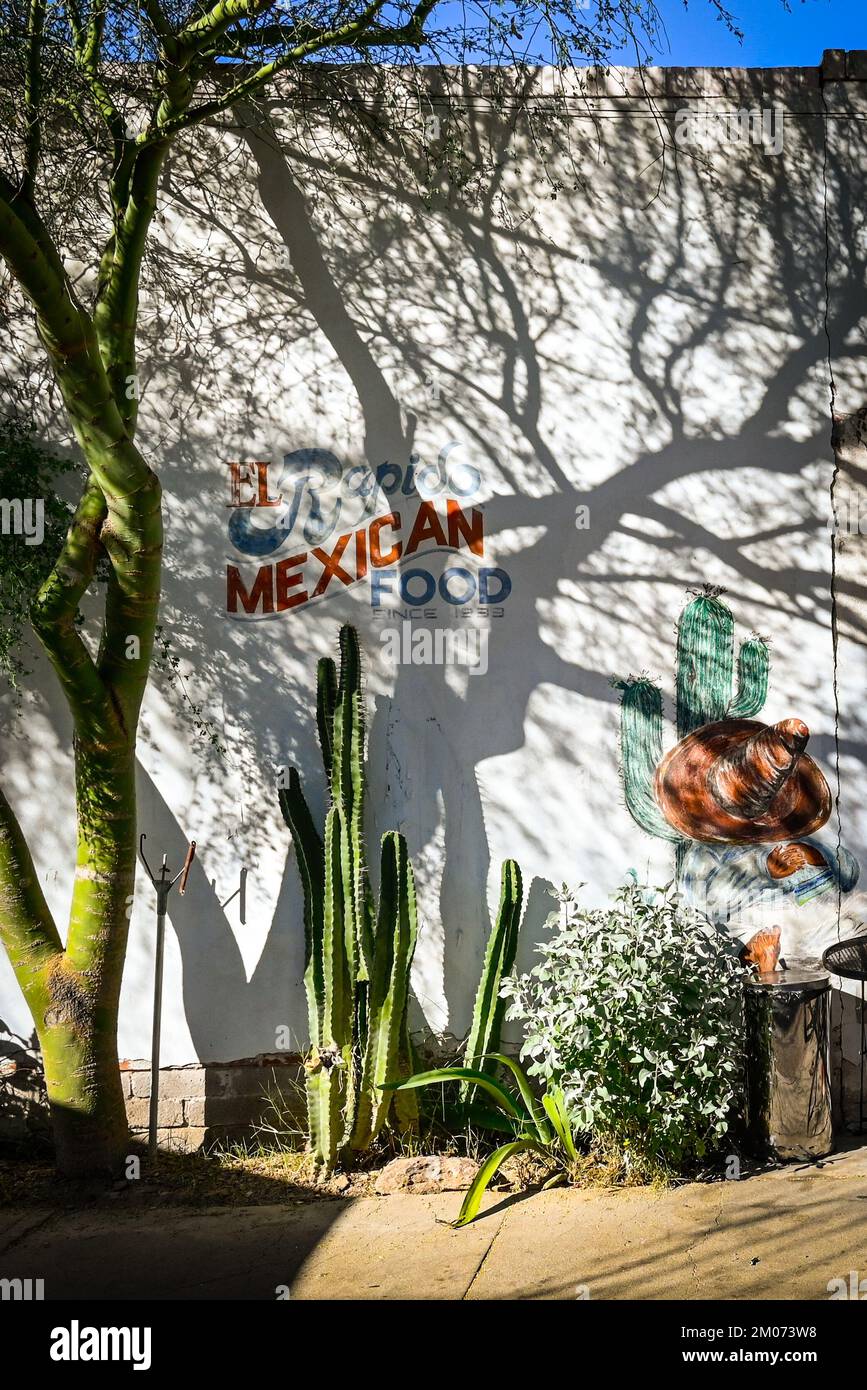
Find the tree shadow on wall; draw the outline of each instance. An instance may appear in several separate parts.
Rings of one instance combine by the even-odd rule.
[[[863,266],[852,253],[853,168],[822,146],[822,125],[811,104],[798,119],[799,157],[775,161],[750,150],[735,168],[684,161],[651,208],[644,206],[652,157],[627,120],[605,133],[606,160],[596,162],[566,220],[575,234],[554,239],[527,209],[533,201],[533,151],[515,116],[479,115],[466,123],[470,164],[488,171],[474,199],[434,211],[417,193],[425,171],[416,163],[407,176],[407,144],[378,127],[379,170],[339,169],[351,193],[327,199],[333,173],[328,158],[291,149],[280,133],[281,115],[240,135],[253,158],[258,196],[287,252],[292,291],[334,352],[359,398],[364,424],[364,457],[373,462],[411,447],[419,420],[401,409],[377,360],[401,364],[419,381],[435,369],[446,386],[449,413],[488,461],[495,490],[485,503],[485,529],[492,542],[517,527],[531,536],[509,560],[513,584],[506,642],[492,641],[489,676],[454,693],[439,670],[398,666],[393,695],[379,700],[371,741],[372,762],[402,771],[415,758],[441,775],[409,780],[392,802],[418,849],[430,844],[443,823],[442,921],[454,925],[444,953],[445,991],[458,1019],[466,1019],[486,933],[485,893],[489,866],[479,765],[523,745],[530,701],[543,686],[610,704],[609,672],[578,658],[562,623],[541,621],[546,605],[557,606],[565,586],[584,630],[619,624],[626,633],[656,619],[650,586],[669,585],[674,617],[686,586],[710,577],[753,606],[776,634],[790,622],[830,629],[827,555],[822,551],[821,466],[828,464],[829,418],[814,411],[828,350],[825,296],[831,294],[833,343],[852,364],[864,356],[856,331],[864,312]],[[563,434],[546,403],[567,399],[597,422],[596,395],[607,381],[605,357],[627,367],[610,467],[584,470],[578,448],[561,453]],[[838,224],[831,234],[846,250],[833,285],[823,283],[824,226],[807,191],[821,154]],[[838,617],[846,634],[862,643],[861,587],[848,580],[837,585]],[[587,325],[577,319],[592,277],[592,295],[609,325],[570,362],[569,345],[586,343]],[[824,733],[812,742],[818,756],[865,756],[862,730],[840,744]],[[561,125],[560,165],[587,169],[586,139]],[[416,330],[430,307],[453,323],[445,351]],[[740,381],[747,399],[733,413],[713,366],[722,359],[728,383]],[[720,404],[697,410],[695,377],[700,370]],[[696,504],[696,490],[675,485],[695,480],[721,503],[719,513]],[[534,839],[531,797],[517,813],[523,836]],[[372,243],[359,243],[359,204],[368,212]],[[583,505],[592,522],[585,532],[572,523]],[[554,739],[551,756],[569,759],[570,749]],[[406,711],[432,709],[436,712],[408,721]]]
[[[418,147],[384,121],[367,127],[377,158],[356,159],[354,125],[333,110],[304,145],[292,138],[298,113],[279,104],[170,164],[164,188],[173,259],[154,258],[145,399],[157,416],[161,447],[170,455],[166,603],[196,665],[196,681],[232,719],[243,775],[268,783],[249,753],[311,772],[314,759],[309,654],[292,651],[293,625],[226,623],[216,582],[196,582],[213,567],[212,516],[200,506],[205,458],[249,457],[271,443],[276,393],[287,392],[300,425],[284,448],[319,442],[351,464],[395,459],[442,437],[463,439],[484,471],[486,546],[508,566],[513,591],[490,641],[488,676],[455,684],[445,668],[398,665],[389,694],[375,693],[370,743],[372,828],[401,827],[443,923],[442,967],[451,1028],[464,1031],[489,927],[490,818],[496,813],[501,844],[511,821],[542,863],[567,826],[576,846],[569,876],[607,878],[611,862],[634,860],[637,831],[609,794],[616,769],[617,707],[609,676],[646,664],[671,688],[672,625],[687,587],[707,580],[727,586],[733,607],[767,632],[831,652],[828,550],[821,500],[831,472],[825,397],[829,327],[836,354],[863,380],[864,267],[855,240],[864,181],[842,147],[823,148],[819,91],[809,92],[781,159],[748,145],[705,162],[682,151],[659,190],[660,125],[541,102],[532,120],[508,102],[493,109],[466,95],[462,161]],[[255,1012],[302,1027],[300,899],[290,857],[251,995],[235,938],[200,869],[186,901],[171,904],[183,958],[186,1011],[202,1038],[220,1017],[220,1044],[248,1050]],[[846,578],[837,589],[840,634],[863,643],[862,586]],[[358,615],[358,595],[349,590],[330,599],[312,646],[327,652],[337,623]],[[813,194],[822,162],[834,211],[833,283],[826,287],[823,209]],[[249,826],[279,856],[287,840],[272,793]],[[177,829],[159,792],[144,778],[141,805],[170,840]],[[198,347],[161,360],[158,347],[184,317]],[[838,751],[864,765],[864,728],[851,718]],[[544,911],[537,892],[522,949],[529,953]],[[183,817],[190,828],[212,787],[204,780]],[[496,788],[506,754],[523,760],[504,792]],[[837,751],[832,734],[820,731],[812,746],[826,759]],[[431,375],[440,387],[436,405],[423,390]],[[593,718],[591,742],[579,721]]]
[[[487,165],[487,180],[471,201],[432,211],[418,195],[420,168],[407,169],[407,145],[376,129],[379,169],[340,167],[338,192],[328,153],[287,151],[276,108],[268,125],[241,130],[238,141],[252,157],[256,193],[287,254],[281,268],[268,276],[248,265],[277,303],[286,299],[306,326],[311,319],[360,400],[365,458],[373,462],[412,448],[418,421],[397,399],[382,361],[420,380],[434,368],[446,385],[449,416],[487,459],[493,492],[484,505],[486,534],[493,543],[517,527],[531,536],[508,560],[513,583],[506,640],[491,642],[489,676],[453,692],[442,669],[398,666],[392,696],[377,698],[370,762],[385,769],[380,786],[416,852],[431,844],[442,825],[441,917],[450,933],[444,952],[445,992],[457,1019],[466,1020],[486,935],[485,893],[490,865],[479,765],[523,746],[530,700],[547,686],[611,705],[610,672],[578,656],[565,623],[544,613],[561,605],[564,590],[584,632],[657,625],[658,584],[672,588],[672,617],[688,584],[712,577],[757,609],[773,632],[795,621],[829,631],[827,557],[812,544],[821,534],[816,468],[828,459],[829,420],[815,413],[815,381],[827,355],[820,215],[805,194],[822,138],[818,119],[800,118],[803,170],[750,153],[722,182],[706,167],[689,163],[649,211],[641,205],[650,184],[640,175],[649,153],[627,122],[606,134],[607,177],[600,167],[565,219],[574,235],[554,239],[528,210],[535,196],[531,150],[514,117],[469,120],[470,163]],[[546,402],[566,399],[598,426],[598,394],[609,378],[606,361],[626,366],[609,468],[584,469],[578,448],[562,454],[563,431]],[[835,288],[834,339],[854,358],[864,351],[851,340],[863,311],[863,267],[849,259]],[[712,364],[720,359],[747,396],[734,427]],[[592,352],[579,313],[590,277],[603,324]],[[837,590],[850,635],[862,640],[857,585]],[[697,362],[721,401],[703,416],[694,399]],[[847,178],[831,156],[828,171],[845,233]],[[720,503],[719,522],[687,487],[678,497],[676,484],[694,479]],[[425,314],[452,322],[445,351],[435,332],[418,333]],[[534,839],[533,796],[515,812],[525,838]],[[586,155],[580,135],[569,129],[562,162]],[[764,371],[738,369],[737,356],[765,353]],[[556,730],[549,745],[552,759],[575,756]],[[589,507],[590,529],[573,525],[580,506]],[[865,759],[860,736],[843,751]],[[780,250],[776,266],[763,259],[769,244]],[[300,322],[285,331],[303,345]],[[831,738],[814,745],[828,756]],[[406,771],[424,765],[424,779]]]

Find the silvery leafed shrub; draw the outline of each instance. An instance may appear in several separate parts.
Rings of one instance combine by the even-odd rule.
[[[529,1074],[561,1086],[573,1126],[606,1146],[625,1150],[638,1165],[676,1166],[710,1151],[724,1137],[739,1097],[743,1027],[742,968],[728,943],[699,915],[683,904],[673,887],[652,891],[627,881],[607,909],[582,909],[571,892],[554,893],[560,905],[547,920],[552,937],[537,948],[542,959],[526,976],[504,981],[501,992],[511,1000],[507,1017],[525,1021],[523,1052]]]

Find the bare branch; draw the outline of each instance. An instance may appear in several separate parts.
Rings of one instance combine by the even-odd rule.
[[[25,198],[32,200],[37,178],[42,142],[41,100],[42,90],[42,50],[46,9],[45,0],[31,0],[29,11],[27,38],[27,57],[24,94],[25,138],[24,174],[22,182],[22,191]]]
[[[326,49],[352,45],[353,41],[367,29],[385,4],[387,0],[374,0],[353,20],[342,26],[328,30],[322,30],[309,40],[283,52],[231,87],[223,96],[188,109],[183,113],[160,124],[159,131],[162,136],[169,136],[227,110],[236,103],[249,98],[258,92],[279,73]]]
[[[159,40],[165,55],[168,59],[172,60],[176,57],[178,38],[158,0],[143,0],[143,9],[155,33]]]
[[[80,12],[76,4],[69,7],[70,20],[73,33],[76,65],[85,78],[96,109],[108,129],[117,148],[121,146],[125,137],[125,123],[101,76],[102,48],[109,0],[93,0],[91,13],[87,28],[83,28]]]
[[[129,432],[133,433],[137,416],[138,394],[134,387],[140,275],[150,226],[155,211],[159,176],[168,148],[166,141],[155,144],[131,145],[129,151],[129,165],[121,170],[111,186],[115,209],[115,228],[102,258],[94,324],[102,357],[108,374],[117,407]]]
[[[230,27],[225,34],[226,43],[219,45],[219,57],[241,57],[253,50],[271,49],[289,46],[294,48],[314,37],[320,30],[308,23],[293,24],[277,22],[249,29]],[[415,46],[420,48],[425,40],[424,28],[427,20],[436,7],[438,0],[421,0],[404,25],[396,26],[372,24],[351,41],[343,41],[354,48]]]
[[[0,173],[0,251],[20,286],[36,310],[41,335],[53,357],[73,357],[86,350],[81,312],[70,281],[53,241],[33,205],[1,170]]]

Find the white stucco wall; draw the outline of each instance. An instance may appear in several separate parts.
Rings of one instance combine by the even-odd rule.
[[[624,805],[618,770],[619,703],[609,677],[645,670],[661,678],[671,717],[675,626],[689,586],[724,585],[742,639],[756,628],[773,643],[767,722],[797,715],[811,727],[811,748],[835,788],[835,702],[828,519],[834,458],[830,443],[829,345],[841,414],[864,405],[864,125],[867,84],[792,72],[651,72],[642,96],[631,73],[558,91],[554,74],[538,74],[528,117],[477,73],[464,100],[474,139],[499,165],[450,209],[427,207],[401,159],[382,152],[371,162],[322,123],[297,147],[291,106],[274,104],[277,140],[230,130],[172,163],[163,193],[160,238],[177,252],[171,284],[161,254],[144,298],[141,437],[166,489],[167,534],[164,621],[193,699],[227,747],[223,758],[197,732],[177,689],[158,670],[146,701],[141,740],[140,808],[149,854],[179,865],[187,837],[200,846],[187,897],[173,900],[166,961],[163,1060],[229,1059],[273,1051],[280,1027],[304,1043],[300,893],[291,846],[273,794],[277,767],[299,765],[318,814],[324,803],[312,698],[316,657],[333,650],[340,622],[356,623],[367,655],[371,840],[393,826],[406,833],[418,878],[423,928],[413,978],[420,1024],[459,1035],[466,1029],[504,856],[518,858],[531,893],[519,961],[527,967],[547,909],[546,883],[585,883],[586,900],[601,903],[630,867],[660,883],[672,876],[670,848],[640,832]],[[392,663],[383,652],[369,578],[261,621],[226,614],[226,566],[243,562],[227,535],[230,460],[268,460],[274,488],[283,455],[309,446],[333,451],[345,468],[435,460],[450,445],[449,460],[478,470],[484,557],[419,550],[418,565],[437,576],[451,564],[505,569],[513,586],[499,613],[460,617],[440,599],[425,626],[464,621],[489,628],[487,675]],[[62,920],[71,888],[72,798],[68,719],[43,665],[24,720],[4,719],[3,782],[30,838],[52,907]],[[862,539],[853,537],[841,583],[837,677],[844,844],[866,861]],[[139,1057],[149,1050],[154,895],[139,879],[122,1005],[120,1053]],[[752,107],[785,110],[783,147],[718,141],[722,113]],[[0,1018],[25,1033],[28,1018],[6,961],[0,962]],[[676,146],[674,115],[685,104],[707,124],[707,145]],[[280,558],[312,547],[298,537],[311,503],[309,489]],[[405,538],[420,498],[377,504],[373,515],[400,509]],[[246,868],[246,922],[234,892]],[[347,509],[325,548],[352,524]]]

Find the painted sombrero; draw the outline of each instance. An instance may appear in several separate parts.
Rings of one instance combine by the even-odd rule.
[[[667,822],[685,837],[702,842],[770,842],[810,835],[827,821],[831,810],[831,795],[826,779],[815,762],[804,751],[810,733],[806,725],[798,719],[788,719],[771,726],[753,720],[726,719],[703,726],[679,742],[661,761],[654,777],[654,795]]]

